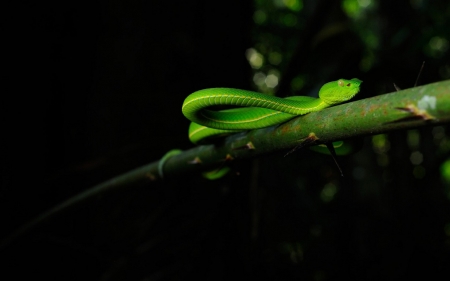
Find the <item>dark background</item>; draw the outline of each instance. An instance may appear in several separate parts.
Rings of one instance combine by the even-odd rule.
[[[181,104],[187,95],[197,90],[210,87],[231,87],[257,90],[282,96],[315,94],[322,83],[332,80],[357,77],[364,81],[359,99],[395,91],[393,82],[401,88],[413,87],[423,61],[425,66],[418,85],[449,79],[450,4],[446,1],[328,1],[237,1],[99,1],[64,3],[39,3],[15,9],[4,20],[5,56],[11,63],[5,66],[5,85],[3,107],[2,187],[0,191],[1,237],[5,237],[15,229],[44,211],[102,181],[158,159],[171,148],[192,148],[187,136],[188,121],[181,114]],[[222,280],[241,278],[267,280],[303,279],[308,280],[398,280],[419,276],[445,279],[450,261],[450,182],[444,168],[450,151],[449,126],[439,126],[358,139],[361,150],[340,160],[346,177],[341,178],[331,157],[303,150],[285,158],[283,152],[237,164],[230,175],[217,181],[208,181],[199,175],[187,175],[110,194],[61,215],[19,238],[1,250],[3,275],[14,274],[16,280],[28,277],[61,280],[184,280],[188,278]],[[253,77],[256,73],[275,74],[281,79],[275,88],[255,85]],[[247,58],[249,48],[256,50],[265,58],[261,67],[253,69]],[[273,58],[281,54],[281,61]]]

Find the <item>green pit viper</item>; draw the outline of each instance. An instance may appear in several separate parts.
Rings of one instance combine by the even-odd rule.
[[[229,88],[213,88],[196,91],[186,98],[182,107],[182,112],[191,122],[189,129],[189,139],[195,144],[207,142],[210,138],[248,130],[263,128],[285,122],[297,116],[320,110],[350,100],[359,92],[362,81],[356,78],[348,80],[342,79],[324,84],[319,91],[319,98],[303,96],[293,96],[285,98],[281,98],[251,91]],[[181,153],[181,150],[171,150],[161,160],[158,167],[159,175],[163,178],[163,167],[166,160],[172,156]],[[219,178],[229,171],[228,166],[221,169],[203,174],[206,178],[213,179]],[[207,109],[215,106],[236,106],[237,108],[222,110],[215,110]]]
[[[212,137],[248,130],[263,128],[285,122],[297,116],[320,110],[350,100],[359,92],[362,81],[356,78],[348,80],[346,79],[341,79],[324,84],[319,91],[319,98],[303,96],[294,96],[283,98],[268,95],[250,91],[228,88],[213,88],[196,91],[187,97],[184,102],[182,108],[182,112],[188,119],[192,121],[189,128],[189,139],[195,144]],[[214,106],[236,106],[237,108],[216,111],[207,109]]]

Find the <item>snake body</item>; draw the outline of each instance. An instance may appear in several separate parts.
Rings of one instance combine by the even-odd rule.
[[[341,79],[324,84],[319,91],[319,98],[315,98],[304,96],[293,96],[285,98],[281,98],[251,91],[228,88],[215,88],[200,90],[193,93],[186,98],[183,104],[182,109],[183,114],[192,122],[189,128],[189,138],[193,143],[197,143],[209,137],[237,132],[245,130],[256,129],[271,126],[288,121],[296,116],[305,114],[323,109],[349,100],[359,92],[361,80],[354,78],[349,80]],[[237,108],[222,110],[212,110],[208,108],[216,106],[236,106]]]

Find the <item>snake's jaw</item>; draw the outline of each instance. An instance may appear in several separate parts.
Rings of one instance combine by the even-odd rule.
[[[340,79],[336,81],[330,82],[323,85],[319,92],[319,97],[326,103],[331,106],[337,104],[347,101],[354,97],[360,90],[360,86],[362,81],[356,78],[354,78],[349,80],[345,79]]]

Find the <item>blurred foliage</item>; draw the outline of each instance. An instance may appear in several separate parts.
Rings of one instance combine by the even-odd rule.
[[[388,5],[375,0],[344,0],[329,16],[340,18],[318,29],[312,41],[307,43],[309,48],[301,51],[309,53],[316,48],[318,44],[348,30],[360,40],[360,53],[354,53],[358,60],[359,71],[365,73],[372,71],[384,63],[383,59],[387,52],[395,53],[397,61],[406,61],[413,56],[421,56],[426,63],[440,61],[445,62],[448,57],[449,38],[448,23],[448,17],[450,13],[448,5],[442,1],[402,1],[397,8],[403,5],[404,9],[399,8],[389,9]],[[254,47],[247,49],[246,56],[253,70],[253,82],[260,91],[269,92],[276,91],[278,84],[292,57],[296,52],[302,38],[300,34],[308,27],[308,18],[313,12],[311,10],[312,2],[309,10],[303,9],[303,0],[279,0],[270,1],[260,0],[255,2],[255,10],[253,16],[255,26],[253,33]],[[295,92],[302,89],[310,72],[300,70],[296,77],[285,83],[290,83],[291,90]],[[438,67],[439,71],[438,79],[450,79],[449,63],[440,63]],[[397,18],[405,20],[400,23],[389,21],[391,14],[396,13]],[[334,1],[325,5],[335,6],[338,1]],[[417,61],[415,70],[418,72],[420,61]],[[320,3],[315,5],[317,10],[321,8]],[[327,22],[328,18],[323,17],[322,21]],[[342,15],[336,16],[340,13],[344,13],[346,18]],[[308,62],[308,67],[315,63]],[[317,13],[318,18],[323,16]],[[310,54],[313,59],[315,54]],[[389,28],[388,24],[394,25]]]
[[[324,158],[305,151],[292,158],[261,160],[266,166],[260,174],[267,175],[260,183],[262,191],[269,194],[258,210],[266,227],[261,226],[261,236],[280,246],[278,263],[291,263],[291,273],[298,272],[309,280],[331,280],[338,278],[377,280],[390,276],[403,277],[414,276],[415,272],[433,275],[433,273],[417,270],[415,266],[426,268],[430,271],[443,268],[450,259],[449,212],[449,125],[378,135],[366,139],[364,147],[352,156],[343,158],[345,179],[339,179],[333,165]],[[309,1],[261,1],[255,1],[253,38],[255,46],[247,50],[247,58],[253,70],[253,83],[258,90],[281,95],[314,93],[321,82],[337,78],[349,78],[356,76],[364,81],[361,96],[366,97],[394,91],[393,83],[412,88],[424,60],[425,64],[419,84],[449,79],[450,3],[443,1],[400,1],[392,5],[386,1],[362,0],[342,0],[339,6],[330,2],[313,4]],[[310,17],[320,17],[323,22],[320,26]],[[310,29],[315,29],[312,36],[300,35]],[[271,246],[263,251],[277,251]],[[350,58],[342,61],[334,56]]]

